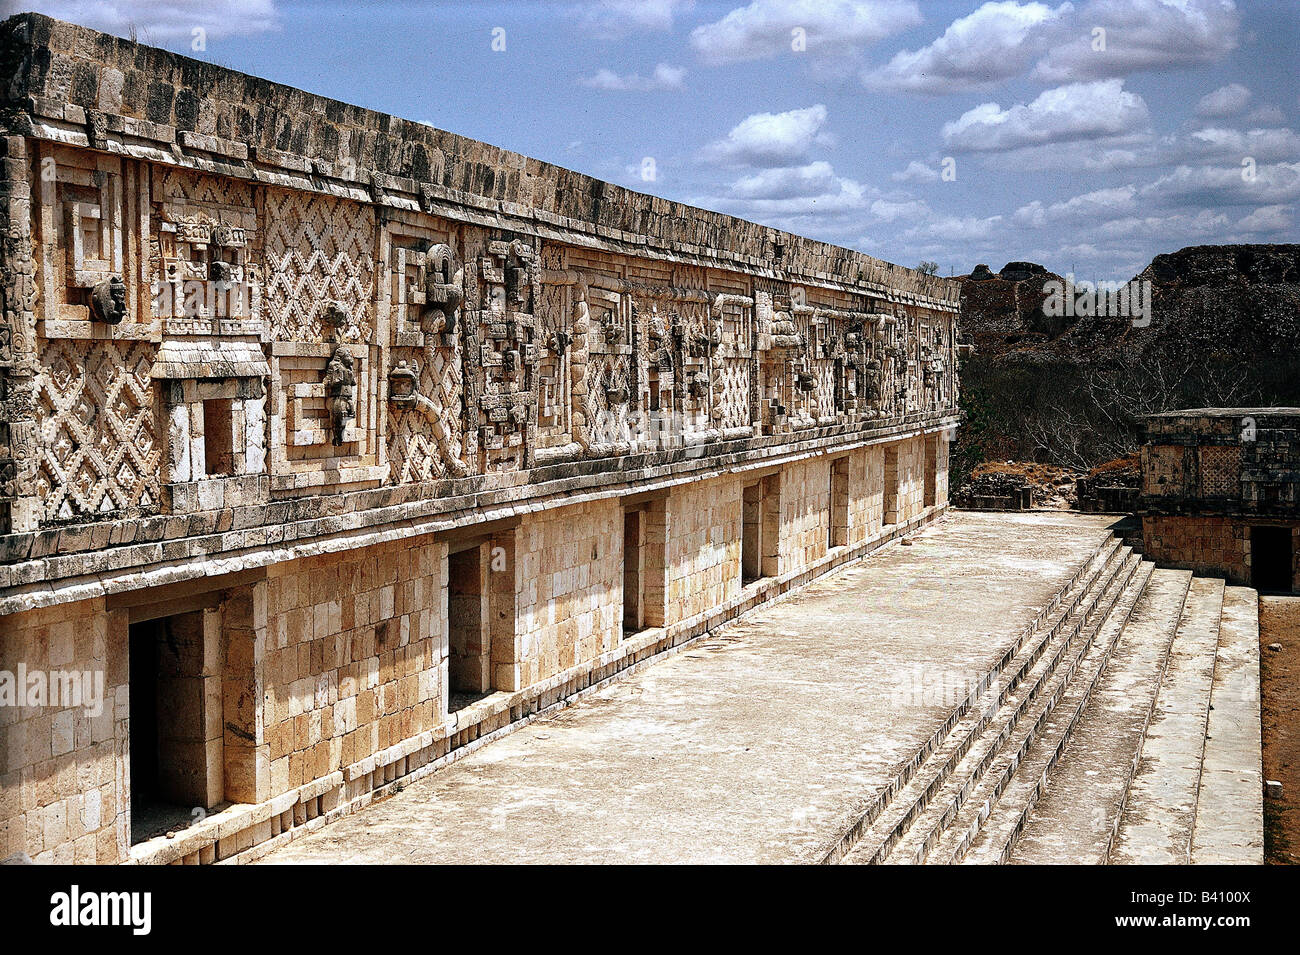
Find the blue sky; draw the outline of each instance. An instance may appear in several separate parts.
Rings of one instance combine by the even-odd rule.
[[[141,39],[250,73],[485,140],[633,188],[752,219],[909,265],[934,259],[944,275],[1025,258],[1087,278],[1127,280],[1157,253],[1196,243],[1300,241],[1295,210],[1300,203],[1300,2],[1290,0],[1073,0],[1062,2],[911,0],[614,0],[484,3],[246,0],[29,2],[14,4],[121,34],[133,23]],[[192,51],[194,28],[205,30],[205,50]]]

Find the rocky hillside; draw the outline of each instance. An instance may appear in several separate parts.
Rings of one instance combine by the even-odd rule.
[[[1150,311],[1144,316],[1077,314],[1051,304],[1052,283],[1065,283],[1065,278],[1036,263],[1010,262],[996,274],[983,264],[963,278],[963,336],[977,345],[977,353],[962,364],[963,398],[968,421],[954,450],[953,481],[958,484],[980,463],[991,460],[1036,461],[1085,471],[1102,462],[1123,457],[1136,449],[1142,415],[1187,406],[1300,403],[1300,245],[1196,246],[1157,256],[1133,281],[1149,284]],[[1146,287],[1132,286],[1141,305]]]

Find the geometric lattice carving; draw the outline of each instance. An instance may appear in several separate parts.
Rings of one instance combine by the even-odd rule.
[[[752,415],[750,406],[751,394],[750,374],[751,362],[746,358],[727,358],[720,361],[721,392],[717,397],[717,409],[719,413],[715,419],[717,425],[723,429],[749,426],[752,422]]]
[[[1200,460],[1200,494],[1204,497],[1236,497],[1240,495],[1240,448],[1235,446],[1203,446],[1199,448]]]
[[[418,361],[413,356],[420,354],[417,391],[441,412],[439,422],[446,435],[444,443],[452,456],[460,458],[462,450],[462,386],[460,345],[458,340],[453,348],[428,346],[420,352],[403,349],[394,351],[394,360],[405,359],[409,367]],[[393,483],[419,482],[448,477],[448,467],[434,434],[435,424],[418,408],[401,409],[390,405],[388,430],[390,479]]]
[[[36,417],[42,448],[38,465],[37,490],[46,522],[121,511],[132,513],[157,510],[160,450],[156,438],[150,374],[153,346],[146,342],[87,342],[62,339],[47,342],[41,354],[42,371],[37,388]]]
[[[333,301],[341,304],[348,318],[347,324],[359,330],[359,341],[371,342],[374,323],[371,308],[374,287],[375,219],[373,208],[330,197],[270,188],[265,204],[266,307],[275,338],[282,341],[322,342],[322,311]]]

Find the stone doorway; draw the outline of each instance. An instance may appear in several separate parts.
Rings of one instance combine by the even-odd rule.
[[[187,826],[222,801],[224,760],[219,626],[205,626],[205,612],[194,611],[132,623],[129,628],[129,744],[128,748],[132,844]]]
[[[1291,527],[1257,526],[1250,528],[1251,586],[1261,592],[1291,592],[1293,587],[1294,558]]]
[[[641,509],[624,510],[623,561],[623,625],[622,630],[624,638],[645,628],[645,512]]]
[[[828,550],[848,545],[849,505],[848,478],[849,458],[843,457],[831,462],[830,471],[828,529]]]
[[[455,712],[491,693],[491,677],[489,613],[486,580],[488,549],[484,543],[476,543],[449,554],[448,562],[449,697],[448,712]]]

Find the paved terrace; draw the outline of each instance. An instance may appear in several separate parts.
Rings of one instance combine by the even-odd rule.
[[[975,678],[987,671],[1023,628],[1108,535],[1109,518],[1083,515],[955,513],[913,538],[912,546],[894,544],[700,640],[675,656],[593,691],[574,704],[483,747],[389,798],[268,854],[266,863],[456,863],[711,862],[772,863],[810,861],[844,827],[854,807],[875,795],[949,715]]]

